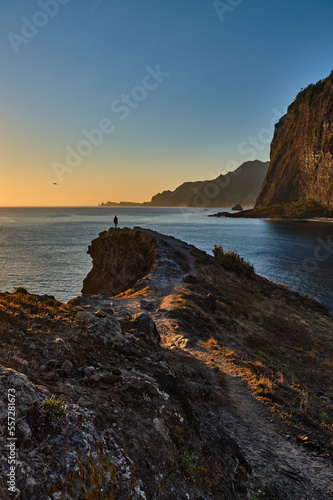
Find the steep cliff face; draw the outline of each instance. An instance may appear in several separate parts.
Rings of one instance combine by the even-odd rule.
[[[287,114],[276,125],[274,137],[271,146],[271,157],[269,170],[256,203],[256,207],[264,207],[283,202],[295,200],[302,198],[310,198],[332,210],[333,206],[333,71],[328,78],[308,87],[299,93],[294,102],[289,106]]]
[[[83,293],[98,294],[115,295],[126,290],[134,285],[137,281],[148,273],[154,265],[156,239],[148,233],[127,229],[118,229],[113,228],[100,234],[98,239],[93,240],[88,250],[93,260],[94,266],[83,282]]]

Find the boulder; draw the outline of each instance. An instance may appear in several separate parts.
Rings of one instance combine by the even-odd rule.
[[[161,338],[158,332],[155,324],[151,316],[147,313],[139,313],[134,315],[132,319],[133,323],[135,324],[139,331],[144,334],[144,338],[148,344],[153,345],[159,345],[161,341]]]

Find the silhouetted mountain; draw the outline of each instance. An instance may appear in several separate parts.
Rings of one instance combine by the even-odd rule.
[[[195,207],[231,207],[237,204],[247,207],[254,206],[255,202],[260,190],[268,169],[269,162],[247,161],[234,171],[217,177],[217,179],[184,183],[173,191],[164,191],[152,197],[151,206],[165,206],[170,207],[174,206]]]

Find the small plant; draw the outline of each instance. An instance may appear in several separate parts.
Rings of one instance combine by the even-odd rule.
[[[257,382],[257,394],[259,395],[268,397],[272,395],[273,386],[272,381],[265,377],[261,377]]]
[[[57,400],[53,394],[50,399],[46,400],[43,401],[44,408],[49,415],[52,415],[56,417],[60,417],[62,418],[66,415],[66,411],[65,406],[62,400]]]
[[[54,299],[53,299],[50,298],[45,301],[45,305],[51,307],[59,307],[61,304],[62,303]]]
[[[75,306],[71,308],[71,312],[74,314],[76,314],[80,311],[85,311],[85,309],[80,306]]]
[[[225,252],[222,246],[215,245],[213,251],[214,256],[217,263],[226,269],[230,271],[241,273],[246,275],[249,277],[253,277],[255,273],[253,264],[239,256],[236,251],[231,251]]]
[[[180,465],[181,467],[185,472],[190,473],[195,471],[197,467],[197,462],[199,457],[195,456],[192,456],[188,454],[182,454],[180,458]]]
[[[321,412],[320,413],[319,418],[321,421],[322,422],[328,425],[330,424],[330,419],[327,413],[323,411]]]
[[[18,287],[14,289],[14,294],[28,295],[29,293],[27,289],[23,287]]]

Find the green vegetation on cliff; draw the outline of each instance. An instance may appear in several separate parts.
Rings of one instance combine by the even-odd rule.
[[[307,198],[300,198],[302,199],[276,204],[266,207],[256,207],[253,209],[236,213],[220,212],[209,217],[213,217],[248,218],[297,219],[328,218],[333,217],[333,211],[328,210],[328,208],[319,204],[314,200]]]

